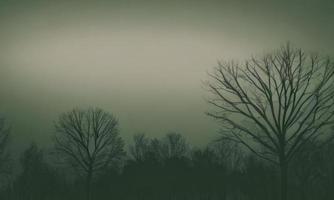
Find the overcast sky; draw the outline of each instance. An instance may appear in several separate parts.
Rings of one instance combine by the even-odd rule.
[[[0,112],[7,117],[12,126],[13,142],[18,145],[23,145],[33,140],[41,144],[48,144],[54,132],[53,123],[59,114],[74,107],[82,107],[97,106],[116,115],[119,119],[122,136],[127,140],[136,132],[145,132],[151,136],[160,136],[170,131],[176,131],[185,135],[191,143],[198,145],[204,144],[217,136],[217,125],[203,113],[209,109],[205,101],[206,92],[202,82],[207,79],[207,74],[216,64],[218,60],[241,60],[253,55],[259,55],[277,48],[287,41],[291,41],[295,46],[333,56],[334,50],[334,1],[329,0],[269,1],[186,0],[152,1],[129,0],[109,1],[75,1],[71,0],[43,1],[18,1],[0,0]]]

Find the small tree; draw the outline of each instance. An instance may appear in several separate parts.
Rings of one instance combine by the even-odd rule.
[[[304,145],[308,140],[326,139],[325,135],[327,127],[333,122],[334,110],[334,66],[329,58],[322,58],[316,55],[307,55],[300,49],[291,48],[289,44],[275,53],[265,56],[261,59],[252,58],[243,64],[239,64],[232,62],[219,64],[210,75],[211,79],[208,83],[208,87],[212,95],[208,102],[216,109],[207,113],[221,122],[224,132],[223,137],[241,143],[258,156],[279,166],[281,181],[281,200],[287,200],[287,182],[288,164],[293,157]]]
[[[69,164],[84,175],[86,179],[86,198],[91,199],[91,183],[94,176],[99,172],[111,166],[121,159],[125,152],[123,149],[124,143],[119,135],[118,126],[118,122],[114,116],[100,109],[96,108],[94,109],[83,110],[75,109],[61,115],[56,123],[56,128],[57,134],[55,137],[55,148],[57,152],[64,156],[64,157]]]

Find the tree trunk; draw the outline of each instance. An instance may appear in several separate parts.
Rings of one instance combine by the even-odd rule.
[[[86,184],[86,200],[91,200],[91,186],[92,176],[92,172],[93,171],[89,170],[87,175]]]
[[[280,188],[281,196],[281,200],[287,200],[287,190],[288,186],[287,182],[288,170],[288,166],[286,161],[284,160],[286,159],[281,159],[280,162]]]

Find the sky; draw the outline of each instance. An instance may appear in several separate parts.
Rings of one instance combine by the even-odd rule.
[[[332,56],[334,52],[334,1],[328,0],[253,1],[231,0],[187,0],[151,1],[147,0],[89,1],[59,0],[55,1],[39,0],[0,0],[0,113],[7,118],[12,128],[12,141],[19,148],[33,141],[43,145],[51,144],[54,133],[54,123],[60,113],[76,108],[99,107],[114,114],[118,118],[122,137],[128,142],[134,133],[143,132],[150,136],[159,137],[170,131],[182,133],[192,144],[203,145],[217,137],[219,125],[204,114],[209,108],[205,100],[208,94],[203,83],[209,78],[207,74],[221,60],[242,60],[255,55],[261,55],[276,49],[288,41],[297,47],[310,51]]]

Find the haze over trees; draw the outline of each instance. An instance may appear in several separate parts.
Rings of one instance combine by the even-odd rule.
[[[135,134],[132,140],[126,144],[119,129],[120,125],[116,117],[111,112],[97,108],[76,108],[62,114],[55,120],[53,146],[42,148],[36,143],[31,144],[18,157],[15,167],[11,167],[8,145],[10,130],[4,119],[0,118],[0,169],[8,178],[6,182],[0,175],[0,199],[9,200],[73,200],[77,199],[98,200],[116,199],[125,200],[300,200],[334,200],[334,150],[333,129],[334,107],[334,66],[330,59],[305,53],[301,50],[287,45],[275,52],[260,58],[252,58],[244,63],[228,62],[219,64],[210,75],[207,85],[210,91],[209,102],[211,108],[208,114],[220,123],[221,129],[216,140],[202,147],[193,146],[182,133],[170,132],[161,137],[151,137],[144,133]],[[11,168],[17,169],[16,173],[9,173]]]

